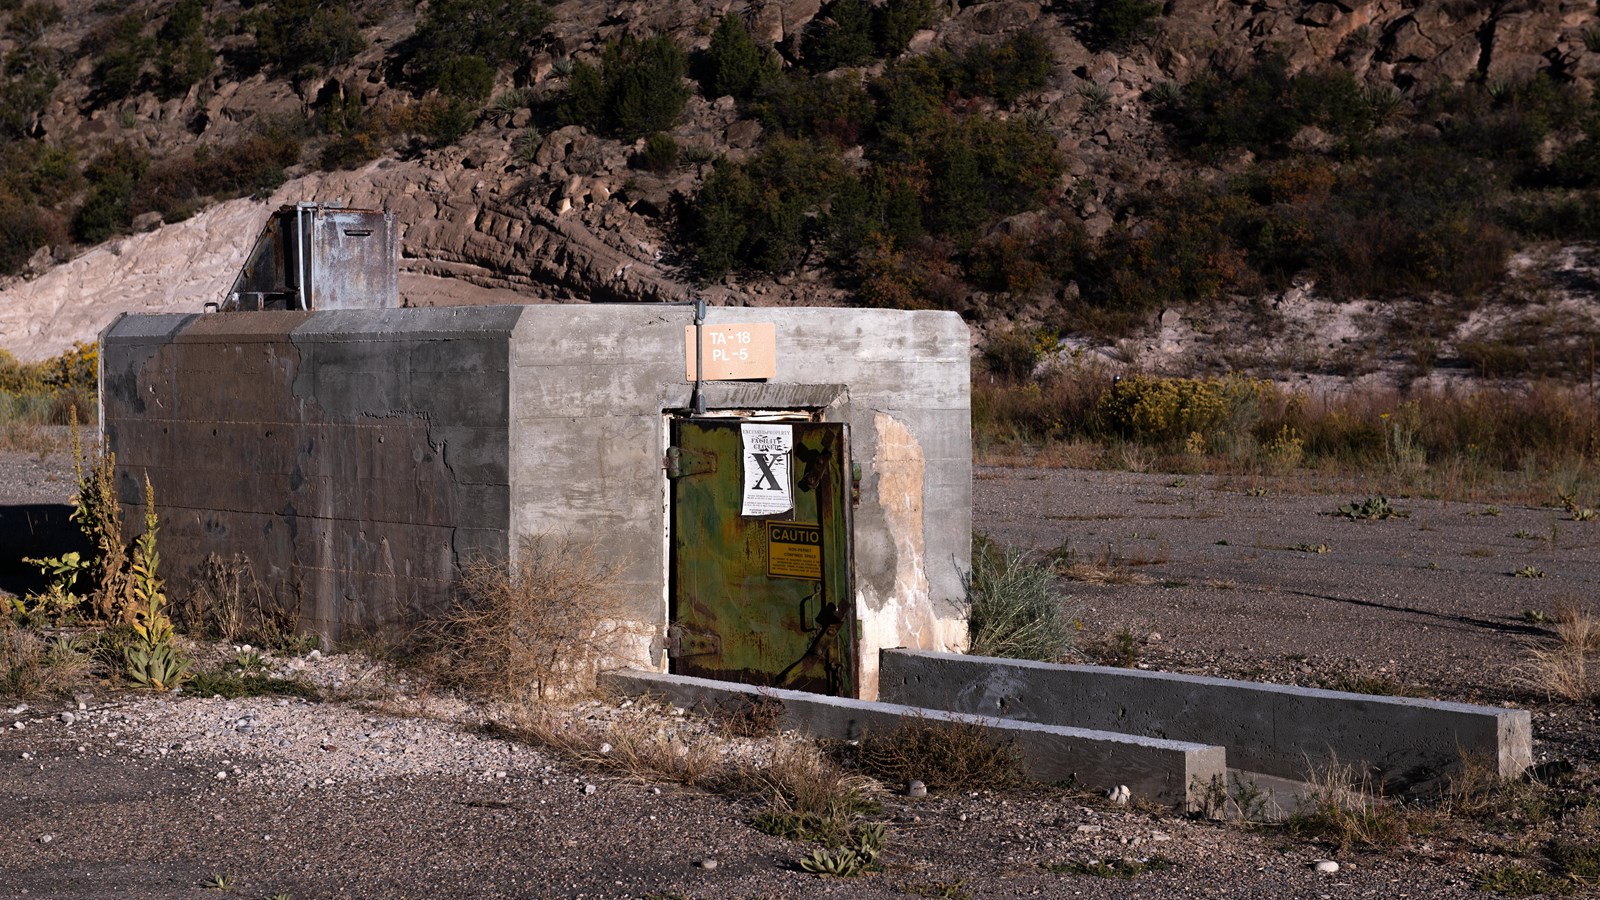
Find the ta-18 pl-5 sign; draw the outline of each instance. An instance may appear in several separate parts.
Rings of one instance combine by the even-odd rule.
[[[703,367],[702,380],[748,380],[771,379],[776,377],[775,326],[769,323],[703,326],[697,353],[695,326],[685,328],[686,374],[688,380],[695,381],[697,357]]]

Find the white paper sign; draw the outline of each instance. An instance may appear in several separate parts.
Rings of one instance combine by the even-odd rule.
[[[792,425],[741,424],[741,435],[743,450],[743,491],[742,516],[776,515],[789,511],[793,505],[791,493],[791,453],[793,445]]]

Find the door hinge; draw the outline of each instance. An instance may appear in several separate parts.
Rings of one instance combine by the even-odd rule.
[[[677,624],[668,628],[666,646],[668,658],[679,658],[706,655],[720,655],[722,651],[722,644],[719,634],[689,632]]]
[[[672,447],[668,447],[664,461],[664,468],[668,478],[676,478],[716,472],[716,456],[713,452]]]

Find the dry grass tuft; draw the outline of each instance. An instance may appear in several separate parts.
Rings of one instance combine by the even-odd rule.
[[[1306,780],[1309,790],[1289,816],[1285,826],[1292,835],[1335,843],[1342,852],[1357,848],[1375,849],[1394,848],[1411,833],[1411,821],[1396,804],[1382,796],[1365,774],[1358,774],[1352,766],[1339,763],[1336,758],[1324,768],[1310,771]]]
[[[68,693],[89,676],[92,663],[91,657],[79,640],[65,635],[59,635],[48,640],[36,630],[19,626],[8,616],[0,616],[0,696],[24,697]]]
[[[493,696],[519,700],[590,691],[617,644],[625,640],[636,628],[622,617],[622,597],[616,586],[620,563],[600,559],[592,543],[579,543],[558,535],[543,535],[524,539],[513,562],[478,560],[463,565],[458,603],[430,639],[439,676],[450,683]]]
[[[573,709],[544,704],[519,706],[486,727],[492,734],[554,751],[585,767],[613,772],[638,781],[688,784],[763,803],[754,823],[768,833],[800,840],[816,840],[838,847],[852,838],[863,816],[876,812],[881,787],[871,778],[845,771],[809,739],[780,735],[757,742],[727,737],[696,718],[671,715],[667,707],[643,703],[594,715],[589,706]]]
[[[880,809],[875,796],[882,790],[874,779],[844,771],[809,740],[782,737],[773,742],[769,756],[738,766],[725,786],[731,792],[765,800],[766,806],[755,816],[756,827],[770,834],[801,840],[818,840],[830,846],[840,846],[849,840],[859,819]]]
[[[932,790],[984,790],[1007,788],[1022,780],[1021,753],[1012,741],[996,741],[981,725],[916,716],[904,718],[894,730],[879,734],[868,733],[859,741],[856,758],[861,770],[890,782],[906,783],[913,779],[922,781]]]
[[[1600,619],[1575,600],[1568,598],[1558,602],[1550,619],[1553,626],[1551,638],[1529,643],[1526,650],[1527,658],[1514,672],[1515,677],[1528,688],[1550,696],[1581,702],[1589,700],[1600,693],[1600,686],[1591,672],[1592,657],[1600,653]]]
[[[700,784],[718,772],[722,758],[721,741],[689,721],[664,715],[659,710],[634,705],[604,718],[589,719],[566,714],[546,706],[524,706],[514,709],[505,720],[490,723],[489,731],[521,742],[552,749],[582,765],[614,772],[639,781],[660,781],[685,784]]]

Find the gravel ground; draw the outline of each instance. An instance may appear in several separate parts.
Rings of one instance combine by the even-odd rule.
[[[358,655],[267,658],[275,671],[312,681],[331,699],[159,697],[94,689],[73,699],[0,701],[0,897],[213,896],[201,885],[221,873],[246,897],[896,897],[900,896],[1197,897],[1478,897],[1474,872],[1498,862],[1516,834],[1426,838],[1387,854],[1341,852],[1268,830],[1198,821],[1054,789],[883,799],[890,834],[887,871],[858,879],[830,880],[797,869],[812,846],[763,834],[750,825],[755,805],[701,790],[616,777],[487,733],[481,724],[497,711],[457,701]],[[1548,703],[1513,686],[1517,641],[1533,636],[1519,612],[1594,593],[1600,523],[1567,523],[1549,548],[1509,536],[1519,529],[1548,533],[1553,511],[1507,508],[1500,517],[1467,515],[1474,508],[1406,501],[1412,518],[1360,524],[1320,515],[1353,497],[1249,496],[1219,485],[1173,487],[1173,476],[982,469],[975,485],[977,526],[1004,542],[1050,550],[1066,541],[1083,561],[1104,554],[1104,569],[1144,574],[1147,584],[1068,584],[1070,598],[1090,635],[1131,625],[1140,635],[1142,665],[1312,684],[1329,677],[1379,672],[1442,697],[1534,705],[1539,753],[1592,767],[1598,759],[1594,709]],[[0,453],[0,506],[65,500],[60,467]],[[1158,860],[1158,868],[1131,879],[1052,874],[1050,865],[1126,857]],[[568,711],[579,719],[623,716],[620,705],[592,703]],[[1547,571],[1545,579],[1514,578],[1504,572],[1527,563]],[[1282,549],[1299,543],[1328,543],[1327,554]],[[1339,872],[1320,873],[1314,864],[1337,859]],[[695,727],[667,714],[662,728]],[[234,650],[205,647],[214,660]]]

